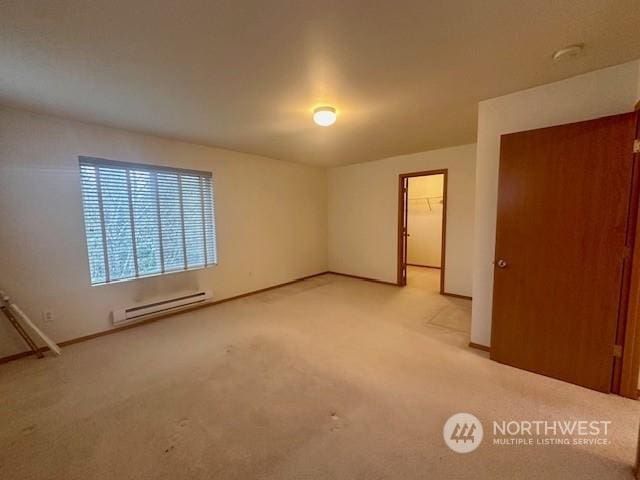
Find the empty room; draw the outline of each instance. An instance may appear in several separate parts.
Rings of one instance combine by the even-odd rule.
[[[1,480],[146,479],[639,479],[640,365],[640,5],[636,0],[485,1],[200,1],[8,0],[0,3],[0,476]]]

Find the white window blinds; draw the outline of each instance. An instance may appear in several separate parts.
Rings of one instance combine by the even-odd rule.
[[[211,173],[128,163],[80,156],[80,167],[85,227],[92,285],[203,267],[217,263],[213,192]]]

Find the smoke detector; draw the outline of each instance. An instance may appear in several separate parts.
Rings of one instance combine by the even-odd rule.
[[[571,60],[581,55],[584,49],[584,44],[576,44],[574,45],[568,46],[558,50],[554,53],[552,58],[556,62],[562,62],[566,61]]]

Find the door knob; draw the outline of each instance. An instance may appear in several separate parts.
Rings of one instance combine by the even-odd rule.
[[[499,259],[498,261],[497,259],[496,265],[500,268],[505,268],[507,266],[507,262],[505,260],[501,259]]]

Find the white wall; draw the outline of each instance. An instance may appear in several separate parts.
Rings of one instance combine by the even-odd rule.
[[[327,270],[326,195],[326,171],[297,164],[59,119],[0,107],[0,284],[57,342],[105,330],[111,327],[109,314],[112,309],[178,292],[209,287],[217,300]],[[219,265],[202,270],[172,274],[95,287],[90,286],[81,204],[78,155],[212,171],[214,176]],[[0,319],[0,357],[27,350],[22,341],[4,319]],[[55,320],[44,325],[40,313],[46,309],[54,310]]]
[[[447,168],[449,169],[445,290],[450,293],[471,295],[471,282],[475,161],[475,144],[412,154],[330,169],[328,198],[329,206],[329,269],[334,271],[373,278],[396,283],[398,200],[398,174]]]
[[[411,264],[434,267],[441,267],[443,203],[442,203],[444,175],[432,175],[428,176],[414,177],[408,179],[408,189],[407,228],[409,235],[407,242],[407,262]]]
[[[497,206],[497,188],[499,157],[500,135],[520,131],[568,123],[631,111],[639,94],[638,87],[640,80],[640,62],[636,61],[582,75],[554,83],[481,102],[479,109],[476,178],[474,261],[471,342],[489,346],[491,333],[491,312],[493,285],[493,267]]]

